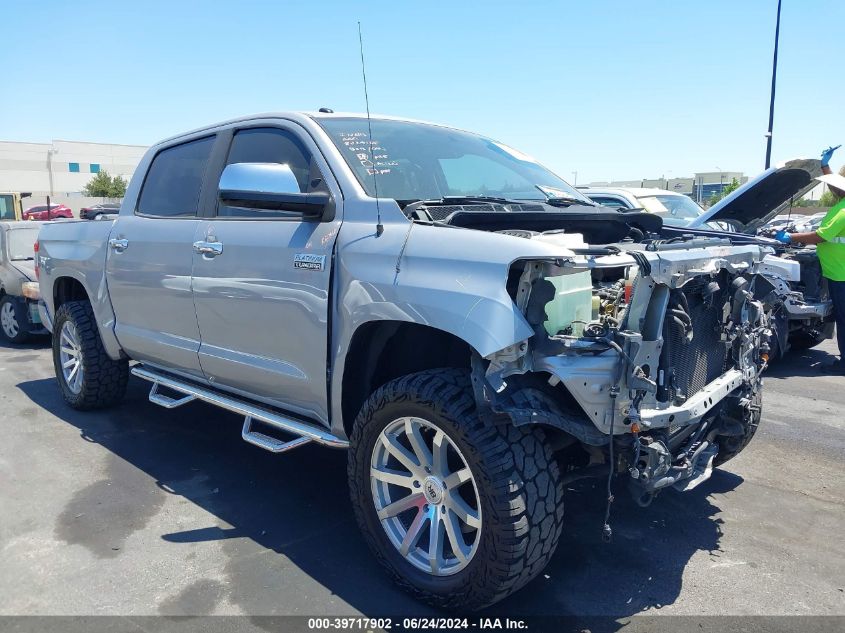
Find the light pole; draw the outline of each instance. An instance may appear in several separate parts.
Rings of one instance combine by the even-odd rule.
[[[578,172],[576,171],[574,171],[570,173],[572,173],[574,178],[573,182],[573,186],[577,186],[577,182]]]
[[[54,148],[50,148],[47,153],[48,163],[49,190],[50,192],[47,198],[47,220],[51,220],[51,197],[53,196],[54,190],[53,178],[52,159],[53,155],[59,151]]]
[[[765,162],[765,169],[770,168],[771,156],[774,110],[775,100],[776,80],[778,53],[779,32],[781,11],[781,0],[778,0],[774,49],[771,88],[771,92],[768,129],[766,134],[767,144]]]
[[[52,164],[52,156],[58,152],[58,150],[54,148],[50,148],[47,152],[48,171],[49,185],[49,190],[51,197],[54,193],[53,175]]]
[[[723,182],[723,173],[721,167],[717,166],[716,167],[720,174],[720,188],[719,192],[721,196],[724,189]]]

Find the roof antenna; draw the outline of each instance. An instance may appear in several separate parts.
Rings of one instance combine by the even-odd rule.
[[[377,237],[382,235],[384,228],[381,219],[377,181],[377,170],[373,152],[373,145],[371,123],[367,86],[361,25],[360,21],[358,21],[359,46],[360,50],[361,62],[365,99],[368,128],[368,143],[373,180],[377,214],[377,220],[376,233]]]

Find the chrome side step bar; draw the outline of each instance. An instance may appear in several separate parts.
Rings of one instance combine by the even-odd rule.
[[[289,451],[309,443],[313,440],[309,438],[301,436],[287,442],[271,437],[260,432],[252,430],[252,426],[253,420],[251,416],[246,416],[245,419],[242,432],[242,439],[249,443],[274,453],[280,453]]]
[[[138,364],[130,370],[133,375],[153,383],[149,397],[150,401],[157,405],[172,409],[196,400],[200,400],[241,415],[245,417],[242,435],[244,440],[263,449],[276,453],[285,452],[312,442],[335,448],[348,448],[350,442],[339,438],[322,428],[267,410],[255,405],[182,380],[173,376],[146,367]],[[251,429],[255,420],[279,430],[297,436],[293,440],[285,442]],[[158,392],[161,386],[184,395],[180,398],[171,398]]]

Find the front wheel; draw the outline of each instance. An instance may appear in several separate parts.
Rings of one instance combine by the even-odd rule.
[[[372,551],[398,584],[422,600],[439,607],[477,609],[500,600],[537,576],[552,557],[562,529],[563,491],[559,470],[541,429],[489,425],[478,418],[467,371],[440,369],[408,375],[382,386],[367,401],[356,420],[352,434],[348,470],[351,495],[357,521]]]
[[[803,351],[808,350],[817,346],[824,342],[828,337],[822,333],[810,332],[804,332],[803,331],[791,335],[789,342],[791,350],[798,351]]]
[[[717,436],[716,439],[719,445],[719,450],[714,460],[714,466],[720,466],[736,456],[746,448],[756,433],[761,420],[762,408],[762,399],[761,392],[758,390],[751,398],[751,407],[741,424],[742,428],[742,433],[738,435],[726,436]]]
[[[102,408],[115,404],[123,398],[128,380],[128,360],[114,360],[105,353],[91,305],[86,301],[71,301],[61,305],[56,314],[53,341],[53,357],[56,376],[65,402],[75,409],[84,410]]]
[[[29,338],[29,334],[25,327],[26,323],[26,319],[16,300],[8,295],[4,295],[0,301],[0,330],[7,341],[14,343],[23,343]]]

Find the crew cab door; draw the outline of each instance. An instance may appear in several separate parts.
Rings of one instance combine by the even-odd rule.
[[[193,244],[200,229],[200,197],[215,139],[213,135],[163,149],[154,157],[148,170],[133,214],[121,214],[114,224],[110,236],[106,270],[109,294],[116,318],[115,335],[129,357],[202,378],[198,357],[200,339],[191,286],[191,269],[193,262]]]
[[[299,212],[230,206],[217,198],[211,218],[203,221],[198,239],[200,244],[193,256],[193,295],[201,337],[199,358],[207,380],[213,384],[327,423],[327,355],[333,247],[341,221],[342,197],[319,150],[308,134],[294,123],[233,129],[225,163],[215,175],[215,184],[226,164],[258,163],[289,166],[300,193],[324,192],[330,195],[334,212],[331,218],[307,219]]]

